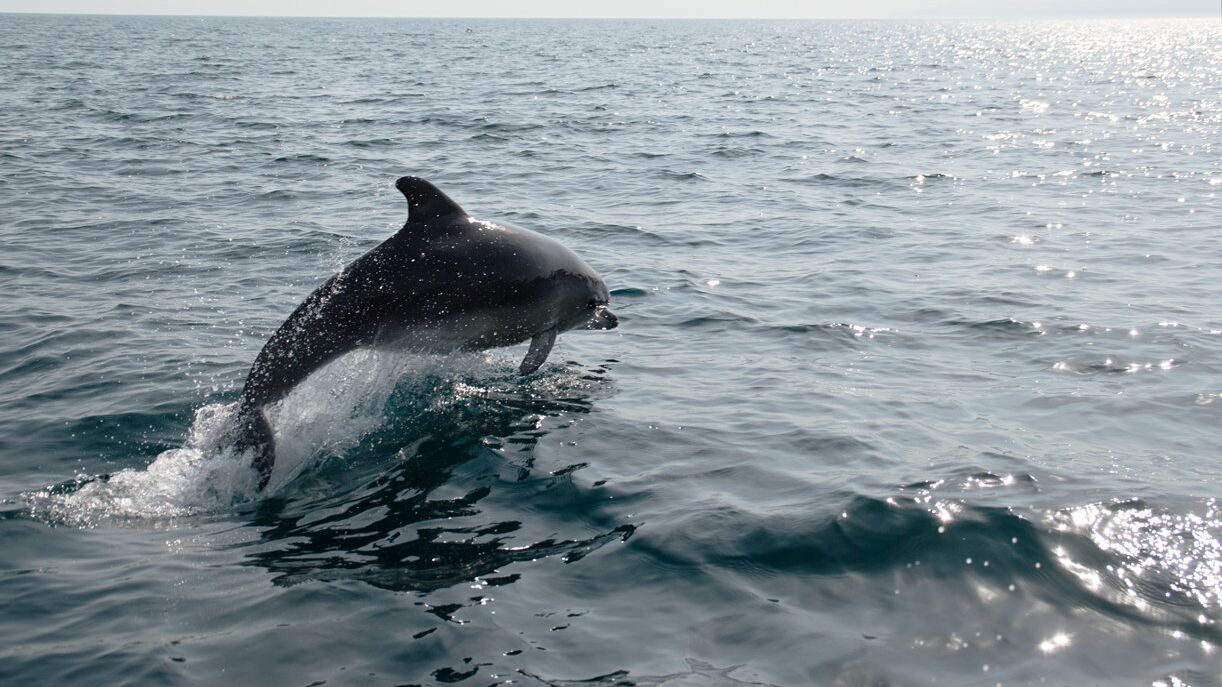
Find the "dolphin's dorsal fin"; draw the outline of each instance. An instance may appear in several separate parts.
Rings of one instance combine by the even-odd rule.
[[[397,179],[396,188],[401,191],[409,203],[409,222],[423,221],[452,215],[463,216],[468,215],[461,207],[431,183],[418,177],[407,176]]]

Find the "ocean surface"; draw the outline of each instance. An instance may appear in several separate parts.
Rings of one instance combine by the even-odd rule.
[[[876,685],[1222,685],[1222,150],[1222,27],[1216,19],[1053,23],[227,19],[0,15],[0,683],[8,685]],[[271,412],[280,458],[268,492],[255,491],[253,472],[223,439],[249,366],[270,333],[327,276],[397,231],[408,213],[392,182],[406,173],[431,179],[474,215],[518,224],[559,239],[605,275],[621,325],[614,332],[566,332],[538,374],[514,374],[525,347],[443,356],[358,351],[320,371]]]

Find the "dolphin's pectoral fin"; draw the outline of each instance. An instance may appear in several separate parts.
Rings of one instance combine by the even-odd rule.
[[[262,491],[269,481],[275,461],[275,444],[272,430],[261,408],[247,406],[240,410],[237,419],[237,436],[234,447],[239,451],[253,450],[254,456],[251,464],[259,476],[258,490]]]
[[[533,337],[528,351],[519,368],[519,374],[526,375],[533,373],[544,363],[552,348],[557,336],[557,329],[553,328],[545,331]]]

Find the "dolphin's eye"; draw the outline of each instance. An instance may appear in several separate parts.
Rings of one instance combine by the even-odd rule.
[[[598,301],[591,299],[587,305],[587,310],[592,310],[596,309],[599,305]]]

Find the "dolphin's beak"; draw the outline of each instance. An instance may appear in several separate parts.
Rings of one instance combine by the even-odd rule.
[[[611,312],[606,305],[596,307],[593,313],[587,323],[586,329],[596,329],[607,330],[616,328],[618,325],[618,318]]]

